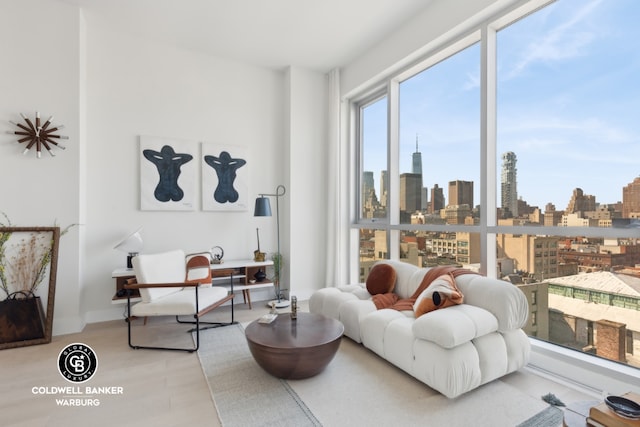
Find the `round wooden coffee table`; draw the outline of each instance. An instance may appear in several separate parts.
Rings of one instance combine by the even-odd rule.
[[[343,325],[337,320],[314,313],[305,313],[299,312],[296,320],[292,320],[289,313],[280,314],[277,319],[268,324],[261,323],[257,320],[248,325],[245,331],[246,338],[251,352],[257,363],[266,371],[276,377],[284,379],[299,379],[311,377],[323,371],[336,354],[344,331]]]

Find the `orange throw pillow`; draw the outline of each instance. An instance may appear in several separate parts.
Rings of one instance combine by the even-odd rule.
[[[392,292],[395,287],[396,281],[396,273],[394,268],[387,264],[381,263],[373,266],[369,273],[366,282],[367,291],[372,295],[383,294]]]

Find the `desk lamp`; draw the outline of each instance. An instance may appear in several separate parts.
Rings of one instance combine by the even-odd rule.
[[[134,232],[129,235],[116,245],[114,249],[127,253],[127,268],[132,269],[133,267],[131,262],[132,258],[139,254],[143,247],[143,243],[142,238],[140,232],[142,230],[142,226]]]

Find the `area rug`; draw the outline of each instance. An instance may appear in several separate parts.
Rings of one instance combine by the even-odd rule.
[[[561,426],[564,416],[564,412],[560,409],[554,406],[549,406],[544,410],[535,415],[522,423],[518,424],[518,427],[536,427],[557,426]]]
[[[348,338],[343,338],[336,357],[321,374],[308,379],[283,381],[275,378],[263,371],[252,358],[241,326],[209,330],[201,334],[201,347],[198,353],[222,422],[223,426],[342,426],[403,425],[458,426],[493,426],[560,427],[563,417],[541,399],[535,399],[507,383],[497,380],[454,399],[448,399]]]
[[[242,326],[234,325],[225,327],[201,331],[198,355],[223,427],[282,426],[300,427],[321,425],[311,412],[299,398],[286,381],[275,378],[260,368],[253,359],[247,344]]]

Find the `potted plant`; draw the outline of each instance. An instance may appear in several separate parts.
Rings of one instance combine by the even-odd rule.
[[[6,215],[2,213],[7,223],[0,222],[0,348],[10,347],[50,341],[57,260],[57,254],[59,237],[68,231],[71,225],[61,232],[59,227],[13,227]],[[45,279],[49,279],[49,286],[42,296],[47,300],[46,316],[39,290]]]
[[[274,269],[274,273],[273,280],[278,300],[279,302],[282,297],[280,286],[280,281],[281,273],[283,265],[283,257],[281,253],[275,252],[272,256],[273,265]]]

